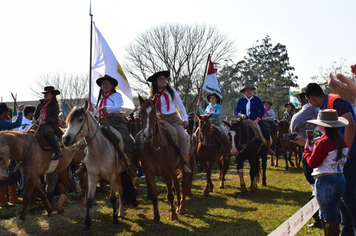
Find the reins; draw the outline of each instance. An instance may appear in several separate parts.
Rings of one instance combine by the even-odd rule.
[[[239,141],[237,147],[237,148],[241,146],[243,148],[239,151],[238,152],[237,156],[238,155],[244,151],[253,141],[257,138],[256,135],[248,142],[245,145],[241,144],[241,128],[239,127],[240,132],[239,133]],[[249,125],[245,126],[247,127],[247,136],[249,140]]]

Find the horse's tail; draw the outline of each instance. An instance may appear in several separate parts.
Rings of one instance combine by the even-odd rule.
[[[123,194],[122,199],[123,205],[131,205],[135,207],[137,207],[138,206],[136,190],[134,186],[133,185],[131,178],[126,172],[127,171],[123,171],[120,175],[121,177],[121,181],[123,189]]]

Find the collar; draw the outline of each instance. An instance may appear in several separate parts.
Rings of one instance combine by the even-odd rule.
[[[254,97],[254,95],[250,96],[252,97],[248,99],[244,94],[243,98],[247,100],[252,100]]]

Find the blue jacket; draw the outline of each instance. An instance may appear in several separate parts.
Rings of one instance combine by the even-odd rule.
[[[257,118],[262,119],[262,118],[265,113],[265,109],[261,99],[258,97],[254,95],[253,94],[253,98],[250,101],[250,115],[248,118],[252,120],[254,120]],[[247,115],[246,110],[247,100],[244,96],[238,100],[234,113],[236,116],[240,113],[241,114]]]
[[[0,120],[0,131],[5,130],[10,130],[14,128],[16,128],[20,126],[21,126],[22,122],[23,112],[18,112],[18,114],[17,118],[15,122],[9,122],[4,120]]]
[[[222,109],[221,105],[217,104],[216,104],[214,108],[215,110],[211,118],[210,119],[210,120],[215,121],[219,121],[220,119],[220,117]],[[204,112],[202,108],[199,108],[200,115],[201,114],[209,113],[209,112],[211,105],[209,104],[206,108]]]

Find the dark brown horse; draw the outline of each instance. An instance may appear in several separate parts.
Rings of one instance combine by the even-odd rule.
[[[219,169],[218,178],[220,181],[220,189],[224,188],[225,175],[226,175],[229,166],[230,160],[230,156],[224,157],[223,148],[223,144],[218,140],[222,139],[217,137],[221,135],[220,131],[218,127],[212,125],[210,121],[212,114],[206,114],[202,115],[196,114],[199,119],[199,126],[198,139],[197,152],[200,158],[206,172],[206,184],[204,192],[204,196],[208,196],[209,192],[213,192],[214,185],[211,179],[211,174],[212,168],[215,161],[217,164]]]
[[[30,198],[33,192],[39,197],[40,197],[48,213],[48,217],[52,215],[52,207],[47,198],[44,192],[41,184],[38,180],[40,176],[46,174],[46,172],[51,163],[51,159],[52,151],[43,149],[37,138],[35,137],[33,132],[3,131],[0,134],[0,179],[6,179],[8,176],[7,169],[10,158],[14,159],[17,163],[17,167],[22,174],[26,178],[26,182],[23,194],[23,206],[20,215],[20,220],[25,220],[26,218],[28,204],[30,203]],[[64,213],[64,203],[67,199],[67,194],[71,185],[71,181],[67,173],[66,168],[72,160],[75,152],[67,150],[66,148],[62,148],[63,157],[59,159],[58,164],[53,172],[57,173],[58,177],[62,182],[64,186],[64,190],[59,198],[57,209],[59,214]]]
[[[277,135],[279,140],[280,146],[285,159],[286,165],[285,169],[288,170],[288,160],[292,168],[293,166],[294,168],[294,163],[292,162],[291,157],[293,152],[295,153],[296,161],[296,165],[299,169],[300,165],[300,159],[298,159],[297,146],[298,145],[290,142],[289,141],[289,140],[284,138],[283,135],[288,135],[289,133],[289,125],[290,125],[288,121],[284,119],[283,119],[278,122],[277,126],[278,132],[277,130]],[[278,167],[278,156],[276,156],[276,163]],[[287,156],[287,152],[289,152],[288,157]]]
[[[270,160],[270,165],[273,166],[278,167],[278,157],[280,153],[280,142],[278,138],[277,133],[273,132],[273,130],[271,126],[270,121],[266,120],[263,120],[263,121],[266,125],[269,130],[271,139],[272,146],[274,147],[274,150],[276,154],[276,161],[274,161],[274,157],[275,156],[271,155]]]
[[[182,191],[183,195],[182,200],[180,194],[180,185],[177,176],[177,171],[183,166],[179,154],[179,150],[171,141],[170,135],[169,135],[162,129],[156,113],[156,107],[157,97],[155,96],[151,99],[144,100],[141,96],[139,96],[140,104],[140,112],[142,124],[142,130],[137,134],[136,138],[141,144],[141,161],[145,176],[148,189],[153,206],[154,214],[154,225],[160,221],[160,216],[158,206],[158,197],[156,183],[156,176],[161,176],[166,180],[167,192],[167,197],[171,207],[171,220],[179,219],[177,213],[182,214],[186,213],[185,199],[186,197],[186,186],[189,178],[192,174],[183,173],[182,184]],[[172,183],[174,183],[174,188],[177,195],[177,202],[178,206],[176,210],[174,202],[174,195],[172,189]]]

